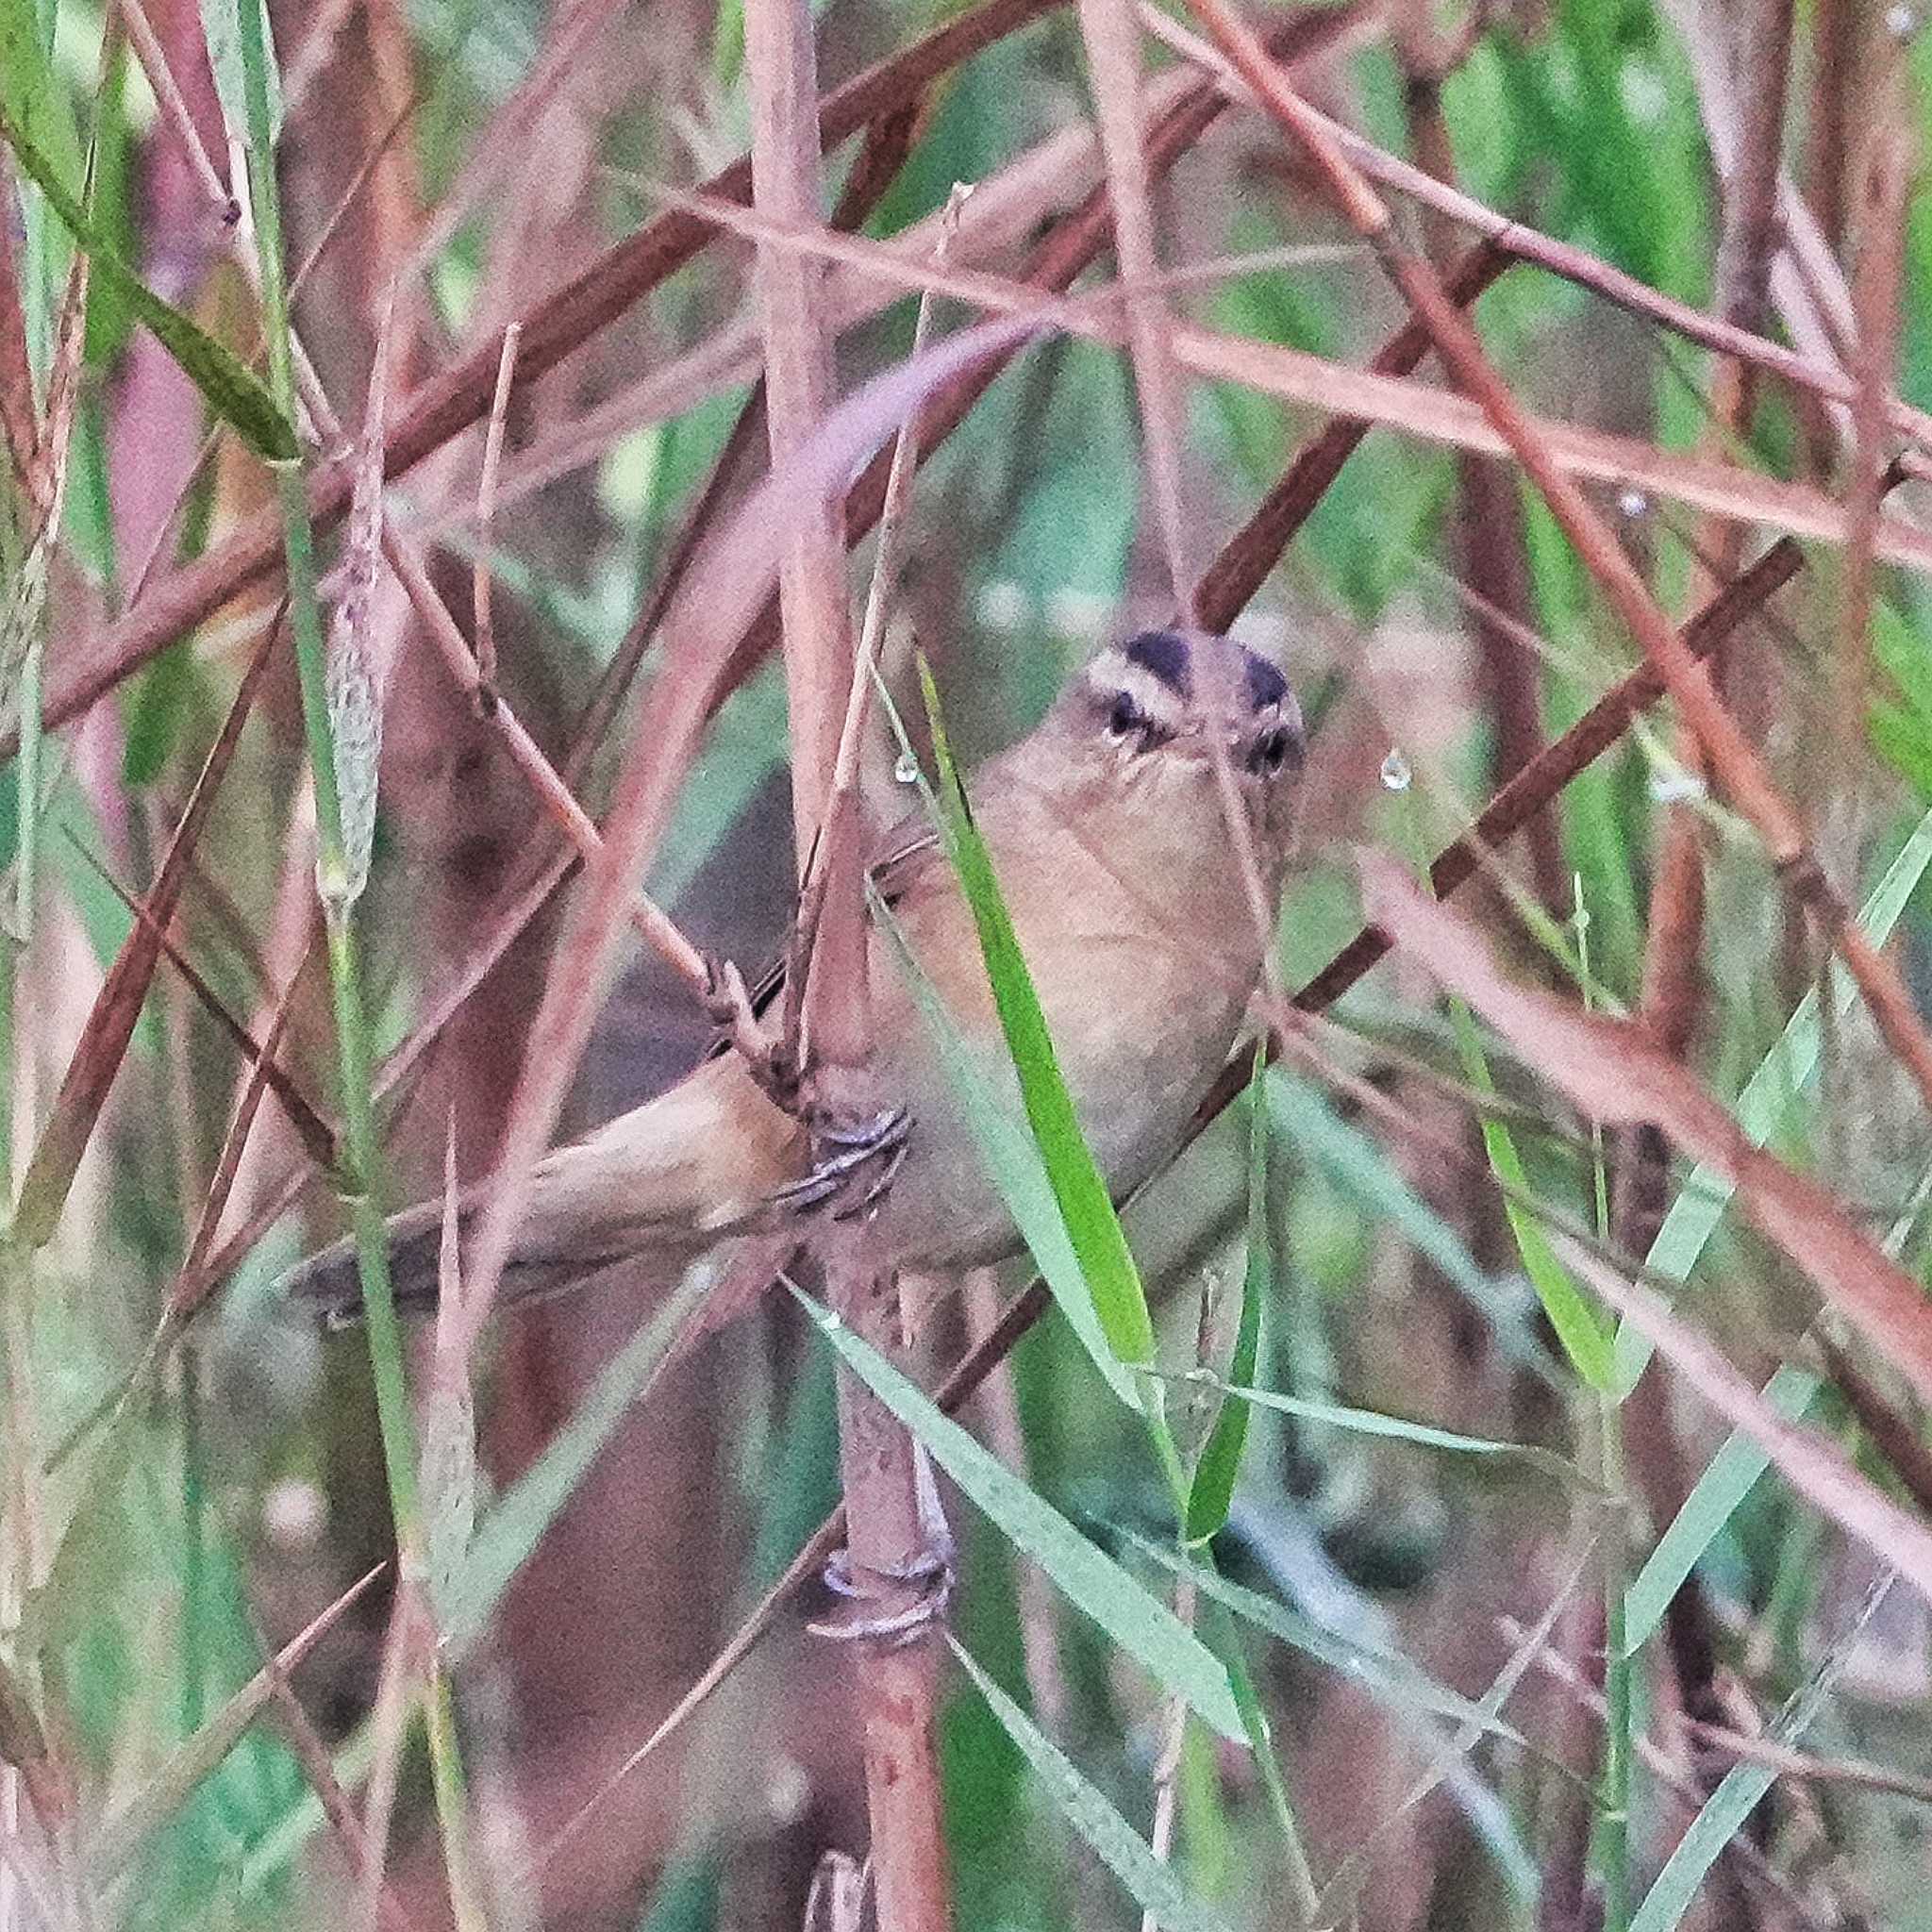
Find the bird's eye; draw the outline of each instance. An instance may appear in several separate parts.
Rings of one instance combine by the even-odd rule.
[[[1293,735],[1286,726],[1278,726],[1258,739],[1249,754],[1249,768],[1258,774],[1272,775],[1279,773],[1288,762],[1294,743]]]
[[[1109,736],[1118,741],[1124,741],[1145,727],[1149,721],[1147,715],[1131,694],[1122,691],[1115,695],[1108,720],[1107,728]]]

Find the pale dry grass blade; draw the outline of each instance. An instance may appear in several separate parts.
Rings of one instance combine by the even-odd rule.
[[[1607,1124],[1638,1122],[1660,1125],[1680,1145],[1733,1180],[1741,1208],[1807,1274],[1821,1296],[1842,1312],[1927,1400],[1932,1400],[1932,1311],[1915,1279],[1863,1235],[1822,1184],[1751,1144],[1732,1116],[1634,1024],[1576,1009],[1557,997],[1513,984],[1502,975],[1482,941],[1466,922],[1424,894],[1391,859],[1371,855],[1362,863],[1369,915],[1441,983],[1464,998],[1538,1071],[1559,1087],[1585,1114]]]

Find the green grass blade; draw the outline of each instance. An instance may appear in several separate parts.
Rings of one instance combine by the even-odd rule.
[[[10,114],[0,108],[0,131],[24,173],[30,177],[90,261],[92,274],[152,331],[185,373],[215,415],[231,425],[255,453],[271,461],[292,460],[300,452],[292,425],[269,390],[242,361],[183,312],[158,297],[113,252],[61,181],[54,165]]]
[[[1549,1356],[1509,1299],[1506,1288],[1482,1270],[1457,1231],[1408,1185],[1381,1145],[1342,1118],[1315,1085],[1274,1070],[1267,1082],[1268,1108],[1283,1142],[1315,1161],[1375,1221],[1390,1224],[1485,1317],[1502,1348],[1515,1363],[1550,1384],[1557,1376]]]
[[[1522,1204],[1529,1190],[1526,1174],[1512,1133],[1501,1120],[1486,1116],[1480,1125],[1490,1165],[1504,1188],[1504,1209],[1530,1280],[1572,1366],[1590,1388],[1607,1393],[1614,1377],[1614,1336],[1557,1257],[1533,1213]],[[1494,1094],[1494,1084],[1467,1005],[1454,998],[1449,1007],[1469,1078],[1485,1094]]]
[[[284,120],[278,59],[272,22],[260,0],[202,0],[201,14],[210,70],[223,114],[231,132],[250,127],[246,46],[257,39],[269,56],[262,64],[267,102],[265,129],[272,143],[279,140]],[[240,9],[245,5],[255,11],[250,39],[245,41]]]
[[[1737,1836],[1779,1774],[1773,1765],[1740,1761],[1730,1769],[1690,1824],[1631,1919],[1628,1932],[1675,1932],[1713,1864]],[[1872,1586],[1850,1624],[1806,1683],[1793,1693],[1768,1732],[1767,1743],[1792,1746],[1823,1708],[1857,1641],[1890,1590],[1891,1573],[1885,1574]]]
[[[792,1295],[846,1365],[917,1438],[964,1494],[993,1522],[1018,1551],[1039,1564],[1063,1593],[1144,1668],[1163,1690],[1180,1699],[1222,1735],[1239,1743],[1246,1735],[1224,1666],[1174,1613],[931,1402],[929,1397],[840,1320],[794,1287]]]
[[[1510,1458],[1551,1474],[1569,1486],[1601,1495],[1603,1490],[1572,1461],[1557,1452],[1506,1440],[1474,1437],[1378,1411],[1301,1398],[1196,1372],[1182,1379],[1214,1388],[1231,1402],[1257,1406],[1299,1419],[1352,1433],[1400,1441],[1429,1449],[1476,1457]]]
[[[930,669],[922,662],[921,675],[939,775],[937,795],[946,844],[975,921],[996,1006],[1020,1083],[1025,1109],[1108,1342],[1123,1362],[1144,1365],[1154,1359],[1155,1335],[1142,1284],[1103,1176],[1085,1140],[985,844],[979,836],[946,738]]]
[[[1324,1627],[1274,1598],[1235,1583],[1158,1541],[1124,1526],[1119,1532],[1138,1552],[1237,1615],[1321,1663],[1338,1671],[1404,1714],[1443,1717],[1474,1729],[1477,1735],[1494,1735],[1521,1743],[1522,1735],[1477,1703],[1437,1682],[1407,1658],[1357,1642]]]
[[[1249,1187],[1247,1208],[1247,1252],[1239,1324],[1228,1374],[1230,1384],[1251,1385],[1258,1363],[1262,1305],[1274,1276],[1266,1212],[1267,1152],[1267,1116],[1263,1105],[1265,1067],[1257,1054],[1249,1087]],[[1209,1541],[1225,1524],[1247,1438],[1250,1407],[1246,1401],[1224,1399],[1189,1486],[1184,1532],[1190,1545]]]
[[[1821,1026],[1816,988],[1800,999],[1779,1039],[1747,1082],[1734,1108],[1739,1126],[1753,1145],[1763,1146],[1778,1124],[1790,1099],[1809,1086],[1818,1063]],[[1729,1180],[1706,1165],[1698,1165],[1675,1197],[1646,1257],[1647,1271],[1654,1276],[1683,1283],[1721,1221],[1733,1192]],[[1932,811],[1924,814],[1859,911],[1858,924],[1874,943],[1884,943],[1932,860]],[[1626,1322],[1617,1336],[1617,1390],[1627,1394],[1647,1366],[1652,1351],[1650,1340]],[[1857,1005],[1858,996],[1847,974],[1833,969],[1833,1013],[1843,1017]]]
[[[1770,1457],[1756,1440],[1735,1429],[1704,1471],[1632,1582],[1624,1597],[1624,1648],[1632,1655],[1656,1632],[1673,1598],[1770,1464]],[[1790,1422],[1801,1417],[1823,1387],[1820,1376],[1787,1364],[1779,1368],[1762,1391],[1762,1398],[1776,1414]]]
[[[437,1606],[446,1646],[452,1656],[460,1656],[480,1637],[504,1592],[633,1405],[641,1387],[665,1357],[692,1307],[710,1285],[700,1274],[686,1283],[600,1371],[583,1400],[537,1457],[484,1516],[469,1544],[465,1560]]]
[[[34,0],[0,0],[0,117],[19,129],[69,199],[78,202],[84,172],[83,153],[65,85],[59,80],[43,44],[41,10]]]
[[[1073,1828],[1128,1890],[1141,1911],[1168,1932],[1228,1932],[1225,1922],[1189,1894],[1173,1869],[1159,1858],[1108,1799],[955,1640],[953,1652],[987,1701],[1000,1724]]]
[[[1304,1925],[1314,1925],[1320,1915],[1320,1898],[1274,1746],[1267,1713],[1244,1659],[1236,1651],[1228,1657],[1228,1668],[1237,1701],[1247,1728],[1249,1748],[1260,1775],[1271,1816],[1283,1843],[1296,1918]]]
[[[890,908],[873,892],[873,917],[894,942],[897,958],[944,1068],[948,1085],[990,1175],[1053,1297],[1103,1377],[1124,1405],[1138,1409],[1142,1398],[1133,1373],[1122,1362],[1105,1336],[1082,1264],[1067,1230],[1040,1147],[1024,1122],[1014,1118],[991,1090],[950,1011],[914,958]]]

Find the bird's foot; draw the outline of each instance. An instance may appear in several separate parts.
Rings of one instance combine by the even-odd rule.
[[[823,1574],[824,1584],[835,1594],[853,1603],[875,1602],[885,1597],[910,1593],[910,1600],[895,1609],[808,1624],[812,1634],[836,1641],[864,1641],[893,1650],[918,1641],[928,1629],[941,1622],[948,1607],[954,1584],[954,1569],[950,1556],[927,1551],[908,1564],[883,1568],[855,1565],[848,1551],[841,1549],[828,1561]]]
[[[915,1478],[919,1524],[925,1546],[906,1562],[891,1565],[856,1564],[847,1548],[835,1552],[824,1568],[822,1579],[832,1593],[856,1605],[898,1599],[895,1607],[808,1625],[813,1634],[839,1641],[864,1641],[894,1649],[917,1641],[942,1620],[949,1606],[955,1579],[955,1547],[925,1451],[915,1445]]]
[[[905,1158],[911,1118],[905,1108],[891,1108],[852,1120],[812,1119],[811,1131],[816,1157],[812,1169],[800,1178],[778,1189],[772,1197],[774,1206],[795,1213],[824,1212],[835,1222],[861,1218],[873,1212],[887,1193]]]
[[[782,1040],[773,1036],[759,1020],[742,974],[735,962],[715,955],[706,955],[707,986],[702,1000],[710,1021],[743,1059],[759,1087],[786,1112],[797,1112],[800,1080],[793,1056]]]

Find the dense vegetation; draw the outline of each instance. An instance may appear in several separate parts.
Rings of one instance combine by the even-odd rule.
[[[1922,1870],[1932,1780],[1932,1309],[1924,1298],[1932,1164],[1932,661],[1925,653],[1932,234],[1921,175],[1932,55],[1913,9],[1856,0],[1397,0],[1330,7],[765,0],[0,0],[0,843],[9,1179],[0,1349],[0,1927],[858,1925],[862,1859],[895,1926],[1781,1927],[1932,1924]],[[863,630],[882,671],[850,794],[870,824],[930,809],[974,899],[1027,1107],[988,1127],[985,1158],[1031,1212],[1037,1260],[907,1290],[911,1339],[778,1285],[690,1348],[708,1282],[635,1267],[491,1322],[488,1265],[434,1324],[397,1324],[380,1258],[382,1212],[528,1160],[678,1078],[714,1030],[721,960],[754,977],[789,931]],[[1310,724],[1295,860],[1255,1026],[1186,1153],[1115,1222],[1067,1111],[967,808],[976,762],[1026,730],[1097,644],[1177,617],[1244,640],[1288,671]],[[958,1545],[949,1609],[903,1647],[819,1637],[844,1428],[854,1538],[874,1550],[929,1452]],[[291,1262],[350,1232],[370,1320],[325,1334],[277,1286]],[[830,813],[822,941],[858,912],[858,819]],[[863,1047],[862,1003],[840,984],[813,1021]]]

